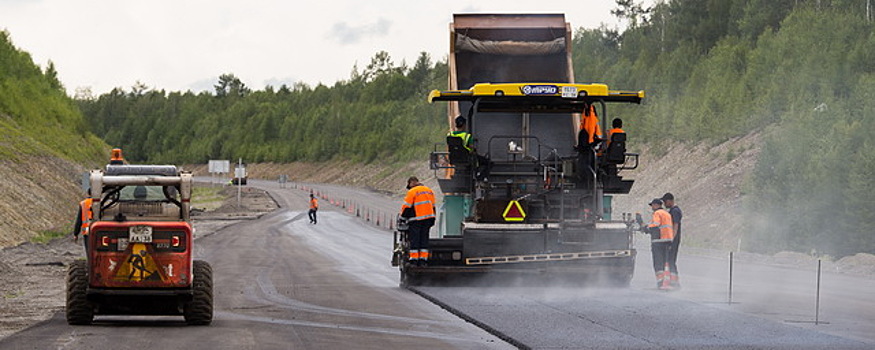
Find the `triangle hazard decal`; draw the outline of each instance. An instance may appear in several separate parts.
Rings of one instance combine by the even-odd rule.
[[[520,203],[515,200],[511,200],[508,204],[502,216],[507,221],[516,222],[523,221],[526,215]]]
[[[130,281],[134,282],[147,281],[164,281],[165,278],[161,270],[150,254],[146,245],[141,243],[135,243],[131,249],[131,253],[122,263],[115,275],[115,280],[120,281]]]

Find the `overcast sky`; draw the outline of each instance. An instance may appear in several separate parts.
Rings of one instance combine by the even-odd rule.
[[[233,73],[251,88],[256,89],[301,81],[311,85],[322,83],[329,85],[348,78],[354,65],[364,67],[378,50],[386,50],[396,63],[413,64],[421,51],[429,52],[434,60],[445,58],[448,50],[448,25],[454,13],[563,13],[573,27],[597,28],[603,22],[614,28],[619,23],[609,12],[614,6],[614,0],[536,1],[505,0],[501,1],[335,0],[310,1],[170,0],[131,1],[125,0],[0,0],[0,28],[8,30],[15,46],[30,53],[37,64],[44,68],[49,60],[53,61],[68,92],[72,95],[77,87],[90,87],[95,94],[105,93],[117,86],[127,90],[138,81],[150,87],[172,91],[211,90],[221,73]]]

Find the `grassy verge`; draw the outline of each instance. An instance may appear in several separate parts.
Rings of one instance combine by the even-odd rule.
[[[212,210],[221,206],[225,198],[221,191],[223,187],[221,186],[200,185],[196,184],[193,188],[192,199],[191,203],[193,208],[201,208],[207,210]]]
[[[30,239],[31,243],[45,244],[56,238],[62,237],[68,234],[68,232],[57,230],[46,230],[44,231],[40,231],[37,235]]]

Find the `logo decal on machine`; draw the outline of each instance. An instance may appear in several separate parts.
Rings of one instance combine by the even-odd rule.
[[[156,263],[150,254],[145,244],[139,243],[134,243],[130,254],[122,263],[115,276],[115,280],[136,282],[145,281],[163,281],[166,279],[162,270]]]
[[[554,85],[525,85],[521,88],[523,95],[555,95],[558,91],[558,87]]]

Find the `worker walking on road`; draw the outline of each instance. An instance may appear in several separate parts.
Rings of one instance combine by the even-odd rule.
[[[428,187],[420,183],[418,177],[410,177],[407,182],[407,188],[408,190],[401,208],[401,216],[407,218],[408,222],[408,238],[410,247],[409,262],[414,265],[425,266],[429,258],[429,234],[430,228],[435,224],[435,197],[433,191]]]
[[[651,248],[654,268],[657,280],[657,288],[665,290],[670,290],[670,273],[666,268],[672,241],[674,236],[672,224],[671,216],[663,207],[663,201],[659,198],[655,198],[649,204],[653,212],[652,220],[644,227],[651,236]]]
[[[91,197],[91,190],[90,187],[87,191],[87,197],[79,202],[79,207],[73,231],[74,242],[78,242],[80,233],[83,237],[83,242],[87,256],[88,250],[88,241],[87,237],[89,232],[89,226],[93,218],[92,208],[93,200]]]
[[[310,194],[308,217],[309,215],[310,223],[314,224],[318,224],[317,223],[318,199],[315,197],[313,193]]]
[[[670,271],[670,285],[674,288],[680,288],[678,270],[676,264],[679,247],[681,239],[681,223],[683,215],[681,209],[674,203],[674,197],[672,193],[665,193],[662,198],[668,211],[671,216],[674,234],[670,249],[669,255],[667,261]]]

